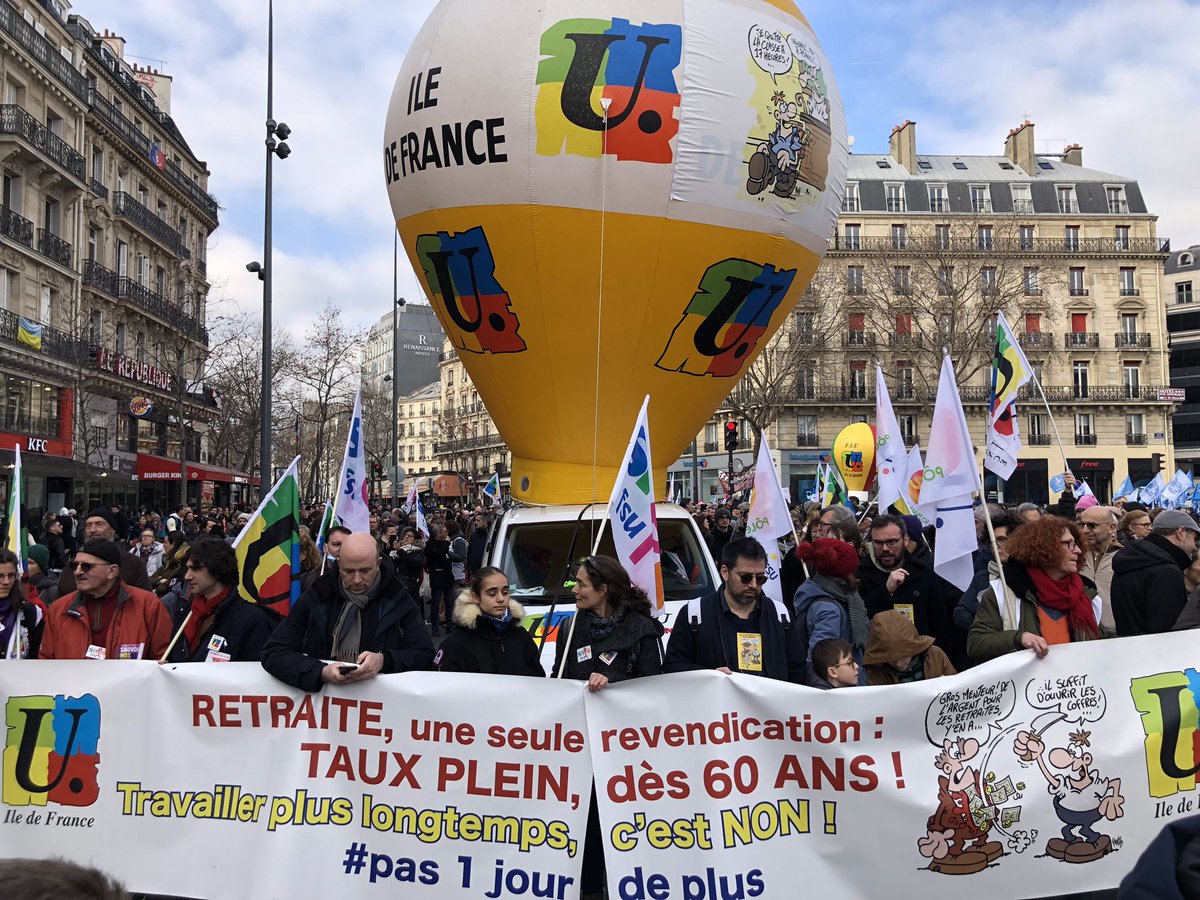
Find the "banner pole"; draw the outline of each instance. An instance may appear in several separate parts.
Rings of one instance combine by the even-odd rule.
[[[1056,422],[1048,404],[1048,400],[1036,371],[1031,368],[1031,379],[1037,387],[1039,393],[1041,397],[1052,427],[1063,461],[1065,471],[1072,474],[1066,455],[1065,448],[1058,430]]]

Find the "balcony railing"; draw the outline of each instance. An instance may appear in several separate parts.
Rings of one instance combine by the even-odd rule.
[[[876,344],[876,337],[874,333],[856,330],[850,330],[843,335],[843,346],[852,348],[855,347],[874,347]]]
[[[829,245],[830,252],[850,252],[885,253],[899,249],[906,250],[919,254],[952,251],[958,253],[985,254],[990,253],[1023,255],[1106,254],[1166,256],[1170,251],[1170,240],[1165,238],[1131,238],[1126,241],[1109,238],[1089,238],[1085,239],[994,237],[990,250],[981,250],[977,234],[968,237],[908,236],[902,240],[890,236],[858,237],[853,246],[847,246],[845,235],[834,235]]]
[[[1124,297],[1135,297],[1140,296],[1140,291],[1138,288],[1130,286],[1121,286],[1119,289],[1119,296]]]
[[[1064,347],[1067,349],[1094,349],[1099,347],[1099,337],[1098,333],[1086,332],[1069,332],[1064,334]]]
[[[156,215],[126,192],[118,191],[113,194],[114,210],[115,214],[129,220],[139,229],[177,256],[183,256],[185,250],[181,235]]]
[[[29,23],[14,6],[6,1],[0,3],[0,27],[6,32],[43,67],[80,99],[86,101],[88,92],[86,79],[61,53],[58,47],[54,46]]]
[[[71,268],[73,257],[71,244],[46,229],[38,229],[37,248],[39,252],[66,268]]]
[[[1129,209],[1127,200],[1118,200],[1110,199],[1108,202],[1108,210],[1110,214],[1123,214],[1128,213]]]
[[[76,340],[69,335],[44,324],[41,333],[42,343],[41,352],[51,357],[77,365],[85,365],[94,350],[84,342]],[[19,346],[27,352],[36,352],[18,340],[20,317],[11,311],[0,309],[0,340]]]
[[[1024,332],[1019,335],[1018,340],[1023,349],[1037,349],[1048,350],[1053,348],[1054,344],[1054,334],[1046,332],[1036,331],[1038,332]]]
[[[1122,332],[1115,333],[1115,346],[1119,349],[1149,349],[1151,346],[1151,333]]]
[[[892,197],[887,199],[887,210],[890,212],[905,212],[905,200],[901,198]]]
[[[39,151],[42,156],[48,159],[79,180],[84,181],[84,157],[22,107],[12,104],[0,105],[0,133],[20,136]]]
[[[1078,213],[1079,209],[1077,200],[1071,199],[1071,200],[1059,198],[1057,205],[1060,214],[1067,214]]]
[[[1095,446],[1097,443],[1097,436],[1094,434],[1086,434],[1076,433],[1074,442],[1078,446]]]
[[[931,212],[950,212],[950,205],[948,199],[943,197],[931,197],[929,201]]]
[[[109,199],[109,192],[107,188],[99,179],[92,177],[90,180],[90,188],[93,193],[105,200]]]
[[[6,207],[0,209],[0,234],[18,242],[32,249],[34,238],[34,223]]]
[[[861,209],[860,201],[858,197],[844,197],[843,200],[841,210],[844,212],[859,212]]]
[[[1026,440],[1030,446],[1051,446],[1051,436],[1048,434],[1040,434],[1022,435],[1022,440]]]
[[[117,299],[125,300],[141,310],[208,345],[208,330],[197,320],[160,294],[130,278],[120,276],[92,259],[83,262],[83,284],[101,291]]]
[[[1013,200],[1013,211],[1017,214],[1030,214],[1034,212],[1034,207],[1031,200]]]
[[[921,335],[909,333],[894,333],[889,335],[889,346],[898,349],[921,349],[923,346],[923,339]]]
[[[1144,446],[1147,442],[1147,437],[1145,433],[1137,433],[1127,432],[1125,437],[1127,446]]]
[[[720,445],[715,441],[706,441],[703,446],[705,453],[713,453],[718,451]]]
[[[978,199],[971,200],[972,212],[977,213],[988,213],[992,212],[992,205],[990,200]]]
[[[1069,296],[1074,297],[1085,297],[1089,295],[1088,289],[1080,286],[1070,286],[1068,289]]]
[[[814,433],[798,433],[796,439],[796,447],[819,447],[819,436]]]

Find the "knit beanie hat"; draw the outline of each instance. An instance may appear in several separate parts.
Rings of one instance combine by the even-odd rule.
[[[796,552],[800,559],[811,565],[817,574],[833,577],[846,578],[855,573],[859,566],[859,558],[852,544],[835,539],[821,538],[810,543],[802,542],[796,547]]]

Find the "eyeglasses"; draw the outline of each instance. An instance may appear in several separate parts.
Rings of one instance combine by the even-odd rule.
[[[1060,541],[1062,546],[1072,551],[1078,551],[1078,545],[1074,539]]]
[[[898,546],[903,539],[898,537],[897,538],[882,540],[872,539],[873,546],[878,547],[893,547]]]
[[[1092,529],[1103,527],[1104,523],[1080,522],[1079,524],[1081,528]]]
[[[750,584],[752,580],[759,586],[763,585],[769,580],[769,576],[763,573],[734,572],[744,586]]]
[[[102,563],[102,564],[82,562],[76,562],[73,567],[75,571],[81,571],[85,573],[89,572],[93,569],[98,567],[115,565],[116,564]]]

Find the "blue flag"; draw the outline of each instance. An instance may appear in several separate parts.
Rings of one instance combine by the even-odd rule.
[[[1049,483],[1050,489],[1061,494],[1065,489],[1065,473],[1061,473],[1051,477]]]
[[[1123,482],[1118,486],[1113,495],[1114,499],[1122,497],[1129,497],[1133,495],[1135,488],[1128,474]]]

